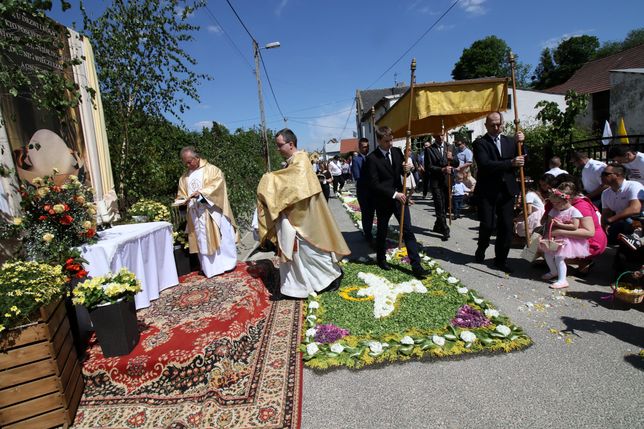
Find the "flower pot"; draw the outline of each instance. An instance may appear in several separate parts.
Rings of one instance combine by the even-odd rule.
[[[63,301],[59,300],[41,308],[39,321],[22,326],[10,329],[0,335],[0,427],[30,427],[37,428],[70,426],[74,420],[84,387],[81,367],[74,348],[65,306]]]
[[[70,328],[76,352],[80,360],[83,360],[87,346],[93,330],[91,320],[87,309],[83,306],[73,304],[71,298],[65,298],[65,304],[70,325]]]
[[[179,244],[174,247],[174,257],[178,276],[188,275],[191,271],[191,264],[189,251]]]
[[[101,305],[90,311],[90,315],[99,344],[105,357],[111,357],[125,355],[129,354],[137,344],[139,339],[139,334],[137,323],[135,304],[133,300],[122,299],[115,303]]]

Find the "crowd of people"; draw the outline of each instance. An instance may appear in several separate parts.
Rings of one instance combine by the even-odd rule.
[[[306,152],[298,150],[296,136],[290,129],[283,129],[276,134],[275,145],[285,161],[282,169],[263,175],[257,190],[257,210],[254,224],[260,244],[275,249],[280,261],[281,294],[288,297],[305,298],[310,292],[337,289],[343,274],[338,261],[350,251],[327,205],[332,189],[334,196],[343,189],[347,181],[354,181],[361,211],[364,239],[376,250],[376,262],[382,270],[391,270],[386,258],[386,240],[390,218],[404,216],[402,233],[414,276],[421,279],[429,275],[420,263],[419,246],[412,230],[413,221],[409,209],[414,191],[421,193],[424,199],[431,193],[435,218],[433,229],[446,242],[450,237],[449,219],[457,219],[463,215],[465,201],[476,210],[479,223],[477,248],[473,256],[476,262],[484,263],[492,234],[496,233],[493,266],[507,273],[514,271],[507,259],[515,235],[539,237],[539,247],[549,270],[541,277],[555,289],[568,287],[567,266],[573,263],[581,274],[591,269],[594,259],[603,253],[608,244],[619,244],[636,253],[642,249],[642,203],[644,199],[644,154],[619,145],[611,146],[608,151],[608,164],[590,158],[584,152],[573,153],[571,163],[582,172],[578,178],[561,169],[561,158],[553,157],[547,170],[526,194],[527,217],[517,213],[520,192],[517,174],[527,159],[517,150],[526,138],[520,130],[513,138],[502,134],[504,123],[502,113],[492,112],[485,119],[486,134],[476,139],[470,149],[464,141],[457,138],[453,146],[439,134],[425,141],[421,150],[406,159],[401,149],[393,146],[392,130],[387,127],[377,128],[375,149],[371,150],[368,139],[360,139],[357,152],[345,160],[337,156],[329,161],[312,161]],[[236,226],[227,201],[225,182],[220,171],[200,158],[194,148],[185,148],[181,155],[188,171],[181,180],[179,198],[189,203],[191,251],[199,253],[202,264],[217,265],[218,258],[225,261],[218,269],[204,269],[204,273],[215,275],[228,269],[230,249],[234,249]],[[374,214],[377,219],[375,238],[373,228]]]

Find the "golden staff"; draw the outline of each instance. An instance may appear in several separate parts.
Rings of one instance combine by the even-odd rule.
[[[451,177],[451,173],[447,173],[448,200],[448,216],[449,224],[451,227],[452,205],[452,192]],[[447,165],[450,166],[450,162],[447,155],[448,153],[448,144],[447,133],[446,133],[443,120],[441,120],[441,128],[442,128],[441,132],[443,136],[444,142],[444,154],[447,161]]]
[[[371,128],[373,132],[371,138],[372,136],[372,141],[375,142],[377,141],[377,138],[375,124],[375,108],[373,105],[371,108],[371,118],[370,122],[371,124]]]
[[[414,98],[414,88],[416,64],[415,57],[411,63],[410,95],[409,102],[408,125],[406,136],[406,144],[403,165],[406,164],[410,154],[411,146],[411,127],[412,113]],[[405,204],[401,205],[401,212],[399,226],[400,226],[398,247],[402,249],[405,206],[408,205],[408,200]],[[402,192],[407,198],[407,176],[403,174],[403,187]]]
[[[524,222],[526,241],[527,245],[530,246],[530,240],[528,220],[528,216],[526,198],[524,166],[519,166],[521,189],[521,193],[523,205]],[[514,55],[510,50],[509,57],[509,61],[511,66],[512,84],[512,89],[514,105],[514,114],[515,134],[520,131],[519,122],[516,90],[515,71],[515,59]],[[517,142],[517,147],[518,157],[523,155],[521,142]]]

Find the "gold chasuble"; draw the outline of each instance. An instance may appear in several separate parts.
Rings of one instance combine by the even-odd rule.
[[[264,243],[268,240],[277,246],[276,229],[276,223],[280,214],[284,214],[300,236],[307,242],[324,252],[332,252],[341,257],[351,253],[332,215],[324,198],[319,181],[312,169],[307,152],[298,151],[287,161],[288,166],[284,169],[264,174],[258,186],[257,193],[257,203],[260,243]]]
[[[200,190],[201,195],[210,203],[219,209],[232,225],[235,231],[235,241],[238,242],[238,229],[228,199],[226,182],[223,174],[219,168],[209,163],[204,159],[200,159],[199,169],[203,169],[203,186]],[[199,249],[194,227],[191,216],[187,216],[187,223],[190,253],[199,253],[207,255],[212,255],[220,248],[221,234],[219,227],[212,217],[207,214],[206,221],[207,249]],[[188,177],[190,172],[189,171],[180,176],[177,199],[189,200],[188,185]]]

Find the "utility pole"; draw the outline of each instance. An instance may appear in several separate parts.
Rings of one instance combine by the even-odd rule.
[[[270,158],[270,153],[268,145],[268,141],[266,127],[265,114],[260,75],[259,56],[259,47],[256,41],[253,39],[253,46],[255,66],[255,75],[257,83],[259,103],[261,127],[261,136],[264,148],[265,154],[265,158],[266,168],[269,173],[271,171]]]

